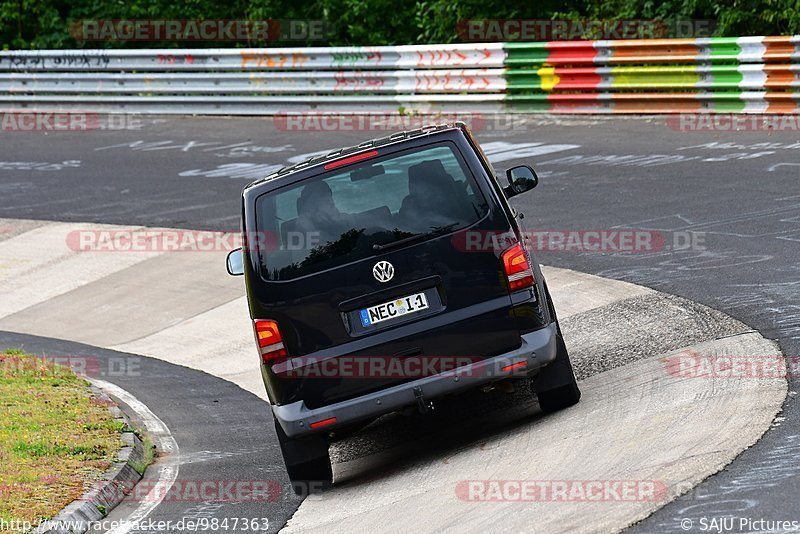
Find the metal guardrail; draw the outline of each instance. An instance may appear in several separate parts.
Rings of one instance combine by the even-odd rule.
[[[510,66],[551,65],[580,65],[669,64],[677,64],[711,62],[760,63],[782,62],[787,63],[800,61],[800,36],[708,38],[684,39],[621,40],[611,41],[607,40],[536,43],[506,43],[505,47],[508,53],[506,64]]]
[[[709,90],[766,90],[800,89],[800,64],[790,65],[767,65],[745,64],[743,65],[651,66],[619,67],[542,67],[536,70],[522,69],[509,69],[505,74],[508,89],[513,91],[536,90],[588,91],[595,90],[690,90],[694,89]]]
[[[506,56],[502,43],[487,44],[467,44],[369,47],[218,49],[65,50],[21,51],[0,52],[0,71],[131,71],[242,71],[279,70],[284,71],[307,70],[391,69],[442,68],[479,68],[502,67]]]
[[[308,111],[360,112],[364,111],[479,112],[665,113],[685,112],[800,113],[800,36],[647,40],[505,43],[377,47],[262,49],[0,51],[0,109],[16,110],[118,112],[180,114],[271,114]]]
[[[212,94],[216,92],[255,94],[261,93],[276,94],[361,93],[388,94],[443,93],[501,93],[506,87],[503,69],[465,69],[455,70],[332,72],[328,71],[274,72],[252,72],[128,73],[31,73],[0,75],[0,91],[12,93],[22,92],[64,94],[88,93],[105,94],[172,94],[176,93],[195,94]]]

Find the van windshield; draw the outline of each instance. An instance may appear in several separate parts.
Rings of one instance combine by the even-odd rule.
[[[375,255],[376,251],[402,240],[421,241],[430,235],[452,231],[468,226],[484,217],[488,211],[488,205],[461,156],[452,143],[446,142],[413,151],[378,157],[306,180],[297,185],[280,189],[257,198],[256,217],[259,234],[259,253],[264,277],[269,280],[287,280]]]

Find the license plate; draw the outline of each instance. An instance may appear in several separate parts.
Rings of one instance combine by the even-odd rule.
[[[400,317],[426,309],[429,307],[426,297],[424,293],[417,293],[390,301],[364,309],[360,310],[360,315],[363,327],[367,327],[381,322]]]

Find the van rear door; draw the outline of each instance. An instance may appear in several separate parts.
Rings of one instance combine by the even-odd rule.
[[[309,407],[321,406],[443,370],[449,366],[506,352],[520,346],[519,331],[510,310],[511,301],[500,257],[505,240],[515,240],[511,225],[485,179],[462,155],[467,142],[441,141],[401,151],[373,150],[368,157],[340,166],[329,164],[322,174],[264,193],[255,202],[259,238],[259,272],[250,297],[252,317],[276,320],[289,353],[285,361],[271,363],[266,370],[272,398],[281,404],[303,399]]]

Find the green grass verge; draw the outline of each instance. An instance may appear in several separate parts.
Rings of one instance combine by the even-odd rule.
[[[17,520],[35,523],[52,516],[92,487],[110,466],[121,446],[120,434],[125,426],[112,417],[107,404],[93,395],[86,381],[76,376],[70,369],[47,362],[16,349],[0,351],[0,518],[8,521]]]

